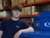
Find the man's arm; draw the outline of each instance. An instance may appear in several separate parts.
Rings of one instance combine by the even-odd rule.
[[[34,32],[34,29],[31,27],[29,27],[29,28],[21,30],[20,30],[15,34],[14,38],[18,38],[20,36],[22,32]]]
[[[0,30],[0,38],[2,37],[3,31]]]
[[[21,30],[19,31],[24,32],[34,32],[34,29],[31,27],[29,27],[29,28]]]

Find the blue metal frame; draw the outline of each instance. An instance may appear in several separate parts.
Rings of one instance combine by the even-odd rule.
[[[30,7],[30,12],[32,16],[32,6],[32,4]],[[31,24],[31,27],[33,27],[33,24]],[[32,17],[31,18],[31,23],[32,21]]]
[[[39,31],[32,33],[22,33],[19,38],[23,37],[27,37],[36,38],[50,38],[50,32],[44,32],[42,33]]]
[[[50,30],[49,32],[47,31],[40,32],[43,30],[39,31],[37,31],[33,33],[22,33],[20,36],[20,38],[22,37],[26,37],[35,38],[50,38]],[[40,13],[40,19],[42,19],[43,16],[44,18],[47,17],[48,19],[48,15],[50,19],[50,12],[42,12],[44,13]],[[42,30],[43,25],[42,27],[42,22],[40,22],[40,27]],[[43,20],[41,20],[41,21],[42,21]]]
[[[12,15],[12,8],[11,10],[11,17]]]
[[[39,26],[40,26],[39,19],[40,21],[39,16],[36,16],[32,18],[34,18],[34,25],[33,26],[35,31],[40,31]]]

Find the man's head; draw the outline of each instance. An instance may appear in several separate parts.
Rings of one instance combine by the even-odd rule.
[[[18,18],[22,12],[22,6],[20,5],[14,5],[12,9],[13,17]]]

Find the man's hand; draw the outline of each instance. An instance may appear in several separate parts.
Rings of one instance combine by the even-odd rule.
[[[14,36],[14,38],[19,38],[20,34],[21,36],[22,31],[21,30],[17,32]]]
[[[14,36],[14,38],[19,38],[19,36],[20,36],[22,32],[34,32],[34,29],[31,27],[30,27],[26,29],[23,29],[17,32]]]
[[[3,31],[0,30],[0,38],[2,37]]]

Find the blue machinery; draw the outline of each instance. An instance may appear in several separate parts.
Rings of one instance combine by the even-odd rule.
[[[30,33],[22,33],[19,38],[24,37],[36,38],[50,38],[50,32],[43,32],[43,33],[36,31],[38,32]]]
[[[39,18],[38,20],[40,21],[38,23],[39,23],[39,29],[38,30],[36,30],[37,28],[35,30],[35,32],[34,33],[22,33],[19,38],[21,38],[21,37],[30,37],[30,38],[50,38],[50,12],[42,12],[40,13],[40,17],[38,17]],[[36,25],[34,26],[35,27]],[[35,24],[37,24],[35,23]]]

